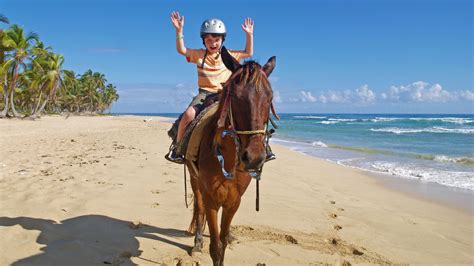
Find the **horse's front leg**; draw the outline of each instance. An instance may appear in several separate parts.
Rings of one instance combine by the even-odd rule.
[[[197,178],[192,178],[191,183],[194,193],[194,202],[193,219],[190,226],[191,227],[187,230],[191,233],[195,233],[194,243],[194,247],[192,249],[191,254],[198,252],[202,252],[203,244],[203,233],[205,225],[205,211],[202,194],[199,188],[199,184]]]
[[[210,254],[213,261],[213,266],[219,266],[223,265],[222,243],[219,237],[219,232],[217,220],[217,216],[218,208],[212,208],[206,205],[206,217],[210,233]]]
[[[232,220],[240,205],[240,198],[239,200],[229,207],[223,207],[223,209],[221,221],[221,226],[220,239],[222,243],[221,251],[222,253],[221,261],[221,265],[223,265],[225,250],[230,240],[230,227]]]

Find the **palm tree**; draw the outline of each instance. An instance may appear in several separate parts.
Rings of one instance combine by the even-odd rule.
[[[88,70],[80,77],[80,82],[82,85],[86,94],[86,100],[88,101],[87,105],[88,105],[86,109],[91,112],[95,112],[100,101],[100,91],[105,87],[106,81],[105,77],[102,73],[94,72],[92,70]]]
[[[104,104],[102,95],[104,94],[104,91],[106,87],[107,81],[104,74],[98,72],[94,72],[93,77],[93,82],[95,86],[95,89],[97,96],[96,100],[97,98],[96,106],[94,107],[94,111],[99,111],[100,113],[102,105]]]
[[[6,95],[6,71],[3,70],[3,66],[5,55],[6,49],[7,48],[3,46],[3,38],[4,34],[2,29],[0,29],[0,93],[3,97],[6,102],[8,101],[8,99]],[[9,22],[8,18],[1,14],[0,15],[0,22],[7,24],[9,24]]]
[[[31,75],[33,77],[31,89],[39,94],[36,102],[36,106],[32,112],[31,118],[37,118],[42,114],[46,106],[50,100],[54,100],[54,98],[58,89],[61,85],[62,79],[61,75],[62,73],[62,65],[64,61],[64,57],[62,55],[49,52],[45,50],[36,50],[38,54],[33,61],[34,68]],[[40,106],[41,100],[42,101],[41,108]]]
[[[31,44],[35,41],[39,41],[39,36],[35,33],[31,33],[25,34],[22,28],[15,24],[4,32],[3,45],[11,50],[11,52],[7,54],[7,60],[4,65],[11,76],[10,85],[5,94],[10,100],[11,109],[15,117],[20,117],[19,113],[15,110],[14,99],[15,93],[17,86],[17,82],[20,72],[21,71],[26,69],[26,62],[32,60]],[[4,111],[0,115],[0,117],[7,115],[8,111],[8,104],[7,104]]]
[[[86,71],[83,75],[77,75],[72,71],[61,69],[65,58],[61,55],[53,53],[51,47],[47,47],[38,40],[38,35],[34,33],[25,34],[22,28],[16,24],[5,30],[0,29],[0,96],[3,96],[4,102],[0,104],[3,109],[0,113],[0,118],[12,114],[16,117],[20,116],[19,111],[34,118],[40,116],[45,110],[79,112],[87,111],[92,112],[103,112],[111,107],[113,102],[118,100],[118,95],[115,87],[107,82],[104,74],[90,70]],[[0,14],[0,23],[10,23],[6,17]]]
[[[43,84],[42,83],[42,88],[44,88],[46,97],[42,104],[40,108],[35,110],[31,117],[35,118],[40,116],[44,110],[48,101],[53,100],[59,87],[62,81],[61,75],[61,71],[62,65],[64,61],[64,57],[59,54],[50,53],[44,58],[40,58],[38,64],[43,66],[44,73],[41,79]],[[41,100],[41,96],[40,96],[37,103]],[[42,94],[43,90],[39,92]]]
[[[1,65],[4,61],[5,48],[2,43],[3,43],[3,29],[0,29],[0,63]],[[7,24],[9,24],[9,22],[8,18],[1,14],[0,15],[0,22]]]
[[[117,94],[116,87],[111,84],[108,84],[101,95],[102,100],[101,101],[102,104],[99,109],[102,112],[108,109],[111,109],[112,103],[117,100],[119,99],[119,95]]]

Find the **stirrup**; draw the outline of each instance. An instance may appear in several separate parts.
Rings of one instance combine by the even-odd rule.
[[[267,153],[265,161],[266,162],[276,159],[276,155],[274,153],[270,152],[271,153]]]
[[[168,161],[179,164],[184,164],[184,160],[183,157],[177,154],[176,149],[178,147],[174,146],[173,146],[168,153],[164,156]]]

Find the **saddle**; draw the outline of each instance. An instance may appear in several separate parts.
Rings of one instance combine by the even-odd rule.
[[[183,149],[183,153],[187,160],[196,161],[198,156],[201,141],[202,137],[206,130],[209,126],[213,119],[212,119],[217,112],[219,103],[216,102],[201,112],[197,119],[194,127],[188,135],[186,145]]]
[[[201,112],[197,114],[195,118],[190,122],[186,128],[182,141],[178,144],[176,140],[178,129],[179,124],[183,114],[181,114],[177,120],[173,124],[171,128],[168,132],[168,136],[172,138],[172,142],[171,147],[178,145],[177,147],[177,153],[185,156],[186,159],[196,160],[199,149],[199,144],[204,130],[209,123],[214,114],[217,112],[218,106],[218,94],[211,96],[207,98],[203,104],[204,108]]]

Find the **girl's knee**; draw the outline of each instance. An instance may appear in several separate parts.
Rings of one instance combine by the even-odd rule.
[[[186,118],[191,120],[194,119],[196,111],[195,113],[195,111],[193,107],[189,107],[185,112],[184,115]]]

